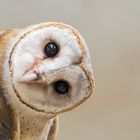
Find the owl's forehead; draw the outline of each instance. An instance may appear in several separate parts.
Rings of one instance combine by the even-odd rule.
[[[68,47],[72,49],[76,54],[81,55],[83,51],[83,48],[84,46],[80,44],[80,39],[77,33],[73,30],[69,28],[63,28],[50,26],[48,27],[42,27],[28,30],[22,31],[24,32],[22,36],[19,40],[15,47],[19,48],[23,48],[26,49],[26,46],[31,47],[33,49],[38,48],[38,47],[42,48],[49,42],[55,42],[60,48],[64,48]]]
[[[26,41],[30,42],[31,40],[35,40],[33,41],[38,42],[43,40],[43,41],[47,40],[54,41],[60,45],[65,45],[66,43],[73,46],[74,47],[81,50],[82,52],[85,51],[85,46],[86,48],[85,42],[80,34],[77,30],[70,26],[66,24],[60,23],[55,23],[51,22],[51,23],[38,24],[38,25],[31,26],[27,28],[22,31],[22,35],[18,42],[18,43],[20,42],[21,43],[24,39],[24,43]]]
[[[51,42],[56,42],[58,45],[63,46],[67,45],[71,45],[78,48],[78,47],[80,48],[79,44],[77,40],[77,37],[69,30],[65,28],[63,29],[61,29],[57,27],[48,27],[44,28],[41,28],[36,30],[32,30],[27,34],[26,35],[20,42],[21,43],[29,43],[33,41],[36,43],[39,43],[45,41],[43,42],[53,41]]]

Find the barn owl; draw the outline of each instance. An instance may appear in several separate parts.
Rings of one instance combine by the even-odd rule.
[[[93,73],[88,49],[83,38],[77,30],[70,26],[63,23],[51,22],[36,24],[23,29],[14,29],[0,32],[0,102],[0,140],[55,140],[58,126],[58,116],[59,114],[73,109],[87,100],[93,91],[94,83]]]

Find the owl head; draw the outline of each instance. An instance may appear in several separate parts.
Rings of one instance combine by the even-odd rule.
[[[61,23],[50,22],[48,23],[44,23],[17,30],[13,36],[8,43],[5,57],[4,66],[4,73],[3,75],[4,83],[6,83],[7,92],[6,96],[9,100],[9,102],[18,108],[22,106],[29,109],[44,113],[56,114],[70,110],[74,108],[82,103],[88,99],[91,94],[93,90],[94,85],[93,74],[88,49],[86,44],[79,32],[72,27],[68,25]]]

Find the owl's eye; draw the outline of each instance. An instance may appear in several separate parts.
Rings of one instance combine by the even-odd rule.
[[[55,91],[59,94],[64,94],[68,93],[69,89],[69,87],[68,83],[62,80],[58,81],[54,83],[54,87]]]
[[[45,52],[45,56],[46,55],[49,57],[55,57],[57,54],[59,50],[59,48],[57,44],[53,42],[48,43],[45,47],[45,51],[44,49]]]

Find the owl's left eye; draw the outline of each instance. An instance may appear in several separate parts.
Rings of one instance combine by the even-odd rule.
[[[59,48],[57,44],[53,42],[49,42],[51,43],[46,44],[45,48],[44,52],[45,50],[45,55],[49,57],[55,57],[57,54],[59,50]]]

